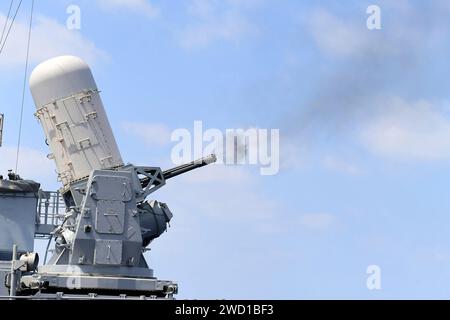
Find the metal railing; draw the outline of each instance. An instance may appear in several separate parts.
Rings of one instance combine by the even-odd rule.
[[[51,238],[51,233],[57,226],[61,224],[62,220],[61,218],[63,217],[66,211],[65,203],[64,202],[59,191],[54,192],[46,191],[40,191],[39,196],[37,210],[37,216],[35,238]]]

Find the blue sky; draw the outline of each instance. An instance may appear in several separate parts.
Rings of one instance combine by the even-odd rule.
[[[179,298],[353,298],[370,299],[393,298],[450,298],[450,202],[447,191],[450,178],[450,109],[447,80],[450,72],[449,4],[445,1],[274,1],[268,0],[100,1],[63,1],[37,0],[30,56],[31,69],[44,59],[63,54],[79,55],[91,65],[123,157],[127,161],[136,164],[170,167],[171,131],[177,128],[193,129],[194,120],[202,120],[205,128],[280,128],[281,144],[281,171],[275,176],[261,176],[256,166],[211,166],[171,181],[154,195],[156,199],[167,203],[175,215],[169,231],[154,242],[148,258],[158,277],[178,281],[180,285]],[[14,165],[26,38],[27,2],[20,13],[4,52],[0,56],[0,111],[6,114],[4,145],[0,150],[0,167],[3,172]],[[48,153],[40,126],[33,116],[34,106],[27,89],[19,171],[24,177],[39,180],[46,189],[57,189],[53,163],[44,157]],[[381,7],[382,29],[369,31],[366,26],[366,9],[372,3]],[[379,265],[382,273],[382,289],[371,291],[366,286],[368,265]],[[81,8],[81,30],[66,29],[67,7],[73,3]],[[4,21],[9,2],[0,3],[0,22]]]

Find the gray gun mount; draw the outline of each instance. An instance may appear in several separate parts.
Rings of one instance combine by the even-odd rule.
[[[148,267],[143,254],[149,244],[167,230],[167,225],[173,216],[167,205],[156,200],[146,201],[147,196],[164,185],[168,179],[215,162],[217,157],[213,155],[164,171],[157,167],[141,167],[129,165],[111,170],[93,170],[87,179],[74,182],[62,193],[68,209],[62,224],[54,231],[55,247],[53,254],[48,263],[38,268],[38,274],[22,277],[22,287],[43,292],[85,291],[90,289],[147,294],[159,296],[167,296],[177,292],[177,284],[170,281],[162,281],[154,278],[153,270]]]
[[[164,171],[157,167],[142,167],[124,163],[100,96],[100,92],[90,68],[82,59],[72,56],[61,56],[44,61],[33,70],[29,82],[36,110],[35,114],[42,126],[50,153],[47,158],[54,160],[59,180],[63,188],[56,192],[40,190],[39,183],[23,180],[14,172],[8,172],[8,182],[0,176],[0,298],[9,293],[9,298],[44,299],[112,298],[150,299],[155,297],[172,298],[179,288],[176,283],[155,278],[144,257],[148,245],[165,231],[173,215],[167,205],[155,200],[150,201],[146,198],[164,185],[168,179],[215,162],[217,158],[213,155]],[[38,265],[38,255],[31,253],[34,249],[33,234],[35,238],[49,240],[42,267]],[[3,118],[0,114],[0,145],[2,130]],[[54,251],[48,263],[46,254],[50,251]],[[54,249],[48,250],[53,239]]]

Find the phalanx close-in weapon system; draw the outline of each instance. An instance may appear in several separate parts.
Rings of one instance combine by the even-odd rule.
[[[117,298],[144,299],[173,296],[179,290],[176,283],[155,278],[143,255],[150,242],[161,235],[166,230],[172,214],[167,205],[161,202],[147,200],[149,195],[164,185],[168,179],[216,161],[213,155],[164,171],[157,167],[146,167],[124,164],[102,103],[98,89],[88,65],[79,58],[71,56],[61,56],[44,62],[36,67],[30,76],[30,88],[37,109],[35,114],[43,128],[51,153],[48,157],[54,160],[62,187],[58,192],[45,192],[40,189],[40,184],[30,180],[24,180],[11,170],[8,174],[8,179],[0,177],[0,296],[19,298],[63,299],[84,298]],[[40,265],[33,246],[35,238],[48,239],[55,243],[51,258]]]

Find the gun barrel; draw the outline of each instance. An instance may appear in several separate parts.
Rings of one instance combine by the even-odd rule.
[[[163,172],[163,175],[166,180],[187,172],[204,166],[208,165],[217,161],[217,157],[213,154],[206,157],[199,159],[198,159],[187,164],[184,164],[167,170]]]

